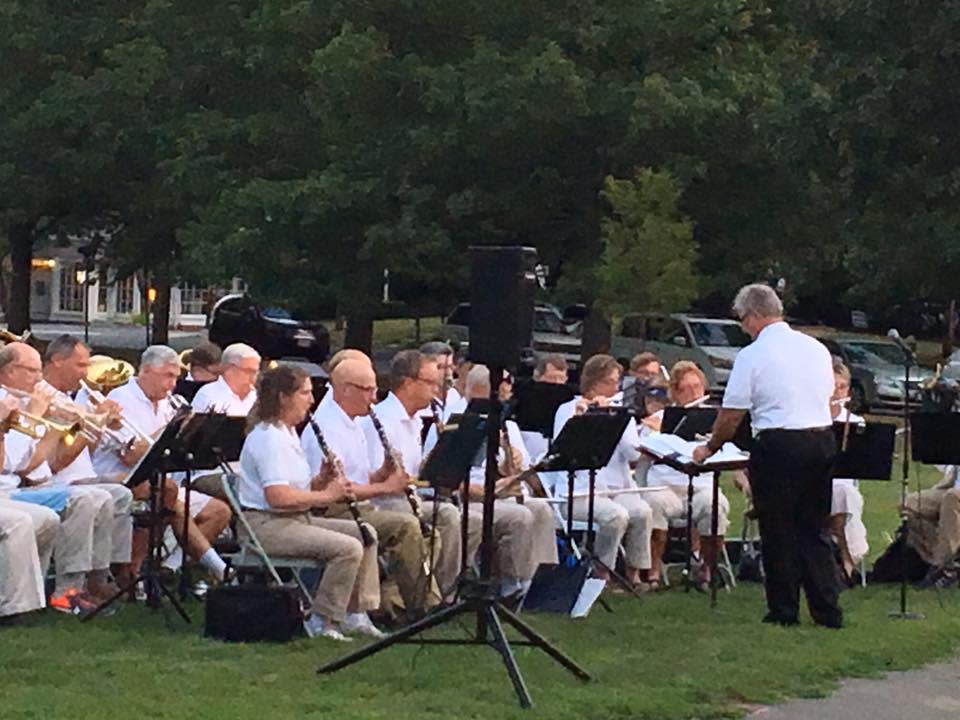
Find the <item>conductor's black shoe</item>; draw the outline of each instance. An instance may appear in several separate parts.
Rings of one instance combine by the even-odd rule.
[[[783,626],[795,626],[799,624],[799,620],[795,617],[787,617],[778,615],[771,613],[767,613],[762,620],[763,623],[772,624],[777,624]]]

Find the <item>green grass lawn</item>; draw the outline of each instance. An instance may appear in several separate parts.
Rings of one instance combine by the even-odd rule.
[[[315,666],[348,650],[347,646],[322,640],[302,640],[286,645],[229,645],[201,638],[202,606],[191,604],[196,624],[186,627],[171,613],[153,613],[141,607],[126,606],[115,616],[84,625],[71,618],[49,614],[37,617],[32,626],[0,629],[0,718],[119,718],[123,717],[180,718],[409,718],[696,718],[737,717],[751,704],[829,693],[839,677],[874,674],[917,665],[953,654],[960,644],[960,592],[909,592],[910,607],[928,614],[925,621],[888,620],[887,611],[898,608],[898,587],[877,585],[844,593],[847,627],[840,632],[816,628],[807,619],[799,629],[762,626],[763,598],[760,586],[743,583],[731,593],[721,593],[717,610],[709,609],[707,596],[673,590],[642,599],[612,597],[612,615],[597,607],[585,621],[529,615],[531,622],[595,675],[593,683],[580,684],[537,650],[517,647],[516,654],[534,698],[535,709],[521,712],[497,653],[484,648],[402,646],[327,678],[314,675]],[[886,547],[883,536],[895,530],[898,483],[863,483],[872,555]],[[921,478],[928,486],[935,478],[935,471],[924,469]],[[448,636],[465,633],[466,625],[441,631]]]

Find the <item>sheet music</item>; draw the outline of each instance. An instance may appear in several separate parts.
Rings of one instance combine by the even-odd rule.
[[[658,458],[668,458],[683,464],[693,464],[693,449],[704,443],[697,441],[688,441],[676,435],[663,433],[652,433],[641,438],[640,449]],[[749,460],[749,454],[741,450],[731,442],[726,442],[720,450],[712,455],[701,464],[705,466],[716,464]]]

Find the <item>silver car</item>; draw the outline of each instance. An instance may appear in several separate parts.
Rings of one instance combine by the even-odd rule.
[[[715,394],[725,387],[737,353],[752,340],[738,322],[730,319],[701,317],[689,314],[678,313],[670,315],[654,314],[626,314],[618,324],[611,341],[611,354],[626,366],[634,355],[645,351],[654,352],[668,369],[678,360],[688,360],[696,363],[705,374],[710,391]]]

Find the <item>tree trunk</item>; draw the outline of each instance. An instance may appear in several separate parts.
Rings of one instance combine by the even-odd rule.
[[[609,321],[597,305],[593,303],[583,324],[582,347],[580,368],[593,355],[604,353],[609,353],[611,340],[611,326]]]
[[[358,349],[369,355],[372,353],[373,341],[373,312],[365,307],[348,310],[344,347]]]
[[[30,328],[30,303],[33,237],[33,225],[26,223],[11,226],[8,233],[12,273],[10,288],[10,301],[7,310],[7,324],[10,331],[17,334],[21,334]]]
[[[171,280],[167,273],[163,272],[153,275],[153,286],[157,292],[152,308],[152,343],[157,344],[167,344],[169,339],[170,310],[171,298]]]

